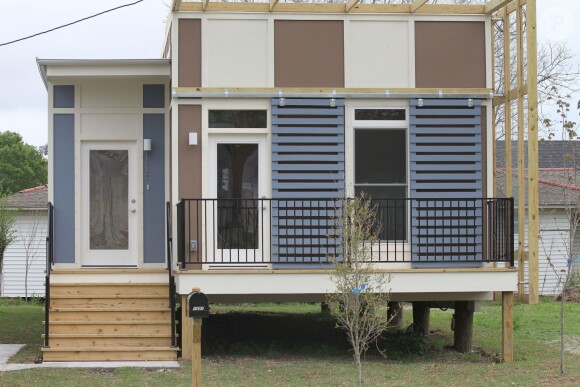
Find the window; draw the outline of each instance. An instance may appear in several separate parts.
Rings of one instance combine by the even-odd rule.
[[[406,240],[408,167],[406,109],[355,109],[354,152],[354,182],[356,195],[364,193],[376,203],[378,212],[377,216],[382,225],[380,233],[381,240]]]
[[[209,110],[208,120],[209,122],[209,128],[267,128],[267,110]]]

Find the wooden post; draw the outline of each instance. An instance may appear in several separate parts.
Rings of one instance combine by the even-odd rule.
[[[428,302],[413,302],[413,322],[416,326],[421,328],[421,334],[425,335],[429,334],[429,327],[430,311]]]
[[[503,292],[502,295],[502,358],[503,362],[508,363],[513,363],[513,292]]]
[[[202,318],[190,318],[192,321],[192,339],[193,344],[192,351],[192,387],[201,387],[201,336]]]
[[[321,305],[321,313],[324,314],[330,314],[330,307],[328,303],[324,302],[322,302]]]
[[[538,260],[539,246],[539,204],[538,181],[538,96],[537,85],[538,81],[537,70],[537,38],[536,15],[536,0],[528,0],[526,4],[527,46],[527,52],[528,98],[528,193],[529,197],[528,204],[528,244],[529,256],[528,267],[529,289],[529,304],[539,304],[539,264]]]
[[[387,313],[387,317],[389,321],[389,325],[392,326],[401,326],[403,322],[403,311],[402,304],[399,302],[389,302],[388,305]]]
[[[505,96],[504,100],[505,124],[504,122],[505,136],[505,172],[506,196],[511,198],[513,189],[512,182],[512,138],[511,115],[511,101],[509,97],[509,93],[511,86],[510,33],[510,15],[506,6],[504,9],[503,26],[504,31],[503,42],[504,48],[503,52],[504,78],[504,92]]]
[[[470,353],[472,349],[473,318],[473,302],[465,301],[455,301],[455,319],[454,342],[454,347],[456,351],[463,353]]]
[[[524,99],[521,91],[524,85],[523,78],[524,74],[523,53],[523,18],[521,4],[521,0],[516,0],[517,44],[517,81],[518,91],[517,95],[518,151],[518,218],[518,247],[517,251],[518,273],[518,296],[523,298],[525,287],[524,288],[525,272],[524,249],[525,243],[525,214],[526,216],[525,195],[526,191],[525,186],[525,173],[524,154],[525,150],[524,143]]]
[[[192,319],[187,316],[187,295],[182,295],[181,298],[182,317],[181,322],[181,339],[182,359],[192,359],[192,344],[193,340],[192,335],[193,330],[192,323],[193,325]]]

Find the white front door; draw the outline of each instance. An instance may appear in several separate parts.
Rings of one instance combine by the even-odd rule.
[[[206,229],[216,237],[207,238],[210,246],[206,261],[216,263],[216,267],[234,266],[239,267],[264,267],[266,262],[270,262],[270,203],[266,198],[270,197],[270,185],[268,180],[270,175],[270,160],[267,147],[267,134],[247,134],[241,135],[209,134],[209,198],[216,199],[206,204],[211,215]]]
[[[107,266],[133,267],[137,266],[137,231],[138,204],[136,194],[137,177],[136,166],[136,148],[133,142],[88,142],[81,145],[81,234],[82,266]]]

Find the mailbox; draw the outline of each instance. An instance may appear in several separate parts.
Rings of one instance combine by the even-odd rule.
[[[208,297],[204,293],[198,292],[193,292],[188,295],[187,302],[188,312],[188,316],[192,318],[205,318],[209,317],[209,313],[210,309],[209,306]]]

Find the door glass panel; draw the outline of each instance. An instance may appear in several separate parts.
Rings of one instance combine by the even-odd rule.
[[[90,150],[90,250],[127,250],[129,246],[128,225],[128,150]]]
[[[218,249],[257,249],[259,240],[258,171],[258,144],[217,144],[217,202],[218,216],[217,223]]]

